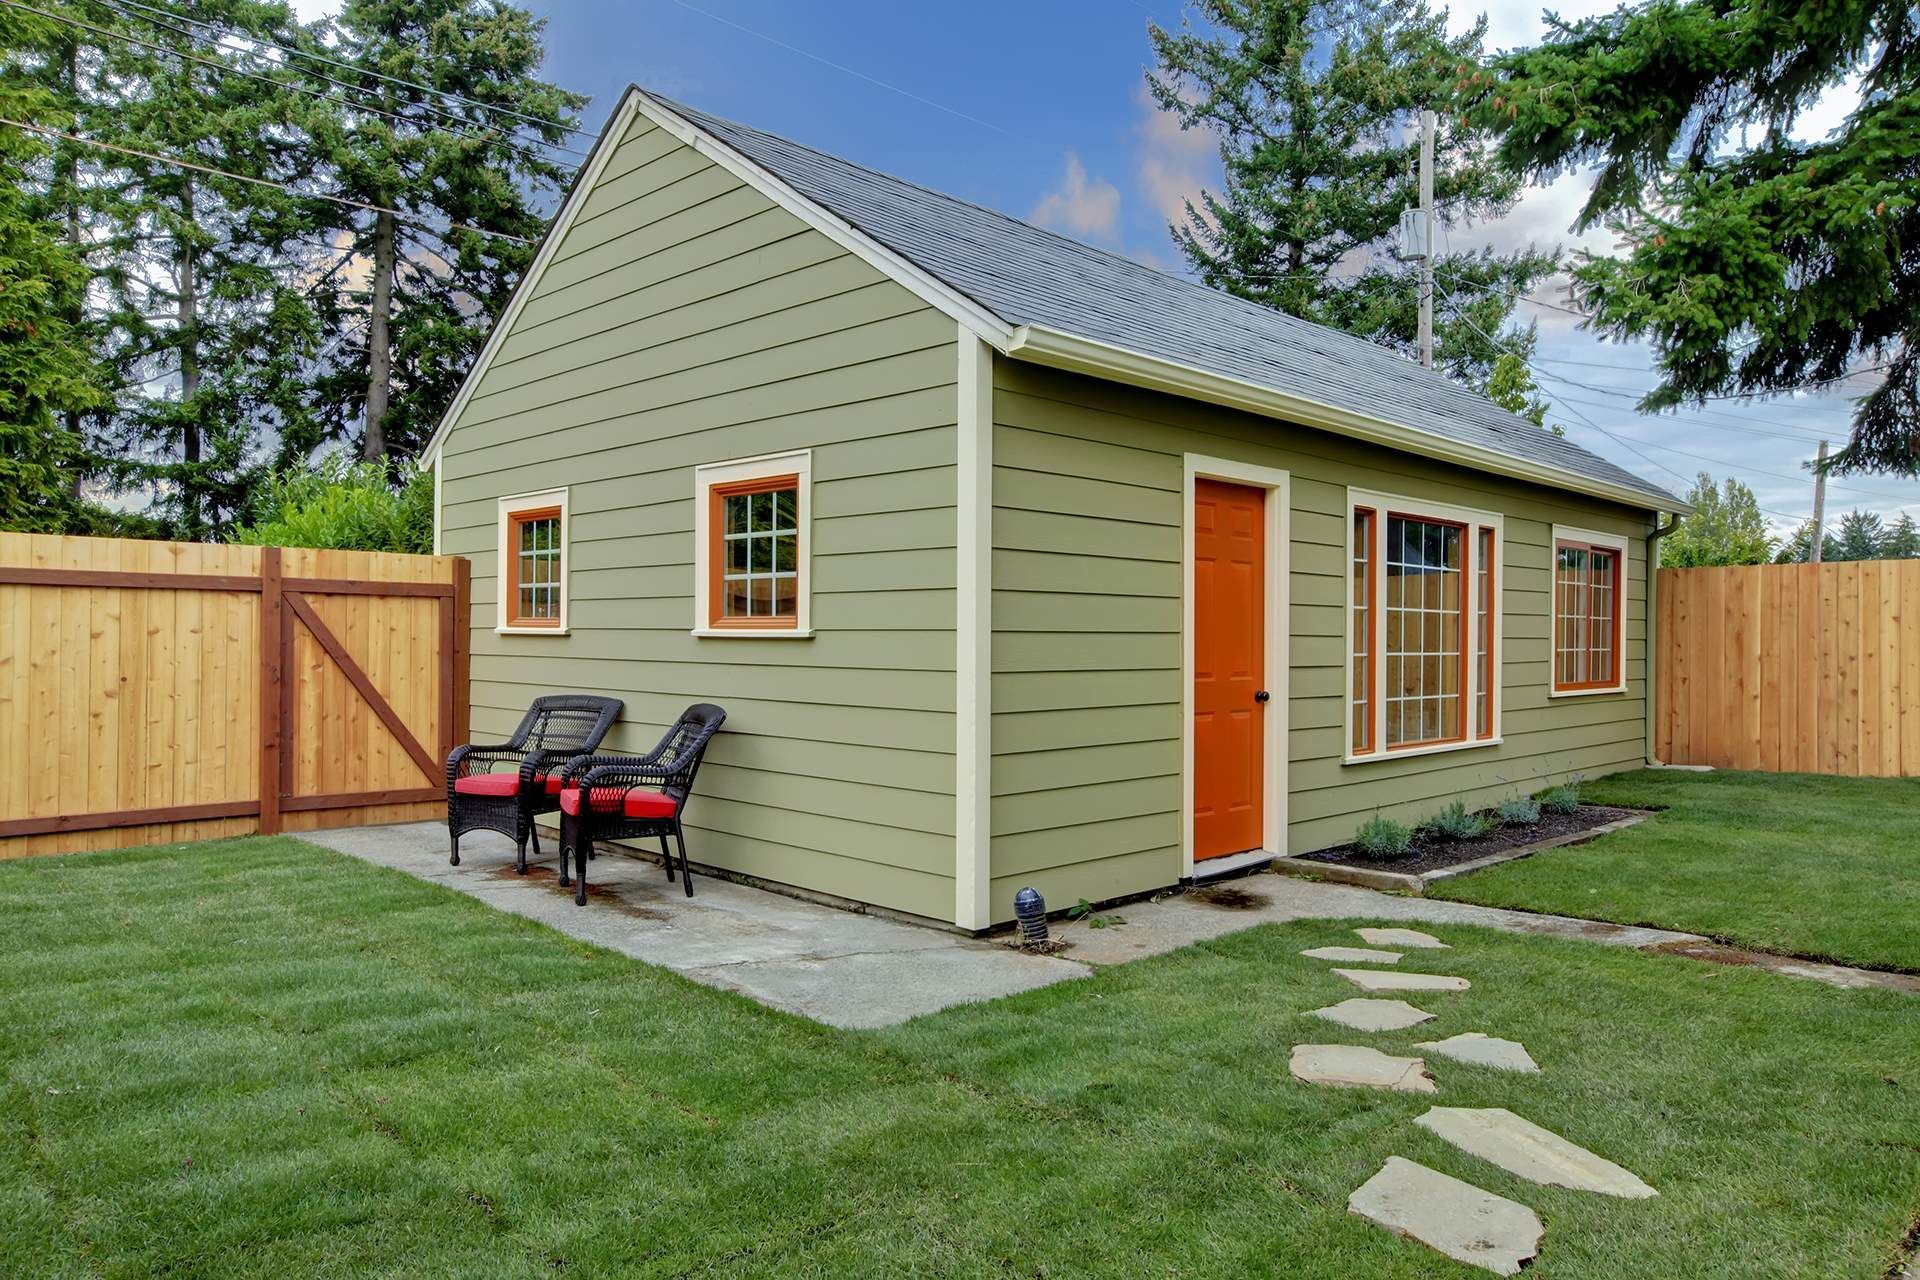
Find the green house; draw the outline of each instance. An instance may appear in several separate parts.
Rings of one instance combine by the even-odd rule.
[[[1009,920],[1017,889],[1035,885],[1056,905],[1129,895],[1343,842],[1372,813],[1415,818],[1458,796],[1471,803],[1644,763],[1649,719],[1650,545],[1678,498],[1392,353],[771,135],[629,89],[432,443],[438,549],[473,560],[472,706],[476,737],[503,734],[542,691],[599,691],[626,701],[614,746],[644,747],[691,701],[716,701],[730,713],[687,812],[694,860],[742,876],[976,930]]]

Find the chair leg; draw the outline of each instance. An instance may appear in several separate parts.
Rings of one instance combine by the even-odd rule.
[[[455,866],[460,866],[459,836],[456,834],[450,834],[451,851],[450,856],[450,865]]]
[[[659,836],[662,861],[670,884],[675,880],[675,873],[673,857],[668,845],[666,833],[663,831]]]
[[[590,839],[583,841],[577,837],[575,850],[576,878],[575,904],[585,906],[587,899],[587,850],[590,846]]]
[[[528,865],[527,860],[527,840],[529,825],[523,818],[516,821],[515,847],[516,851],[516,869],[519,875],[527,874]]]
[[[538,832],[537,823],[530,818],[527,825],[533,855],[536,860],[542,857]]]
[[[686,896],[690,898],[694,895],[691,875],[684,844],[684,838],[679,824],[676,822],[674,830],[675,839],[679,850],[680,871]]]
[[[581,824],[579,817],[571,817],[563,813],[560,820],[558,871],[558,883],[563,887],[570,885],[569,859],[571,848],[579,841]]]

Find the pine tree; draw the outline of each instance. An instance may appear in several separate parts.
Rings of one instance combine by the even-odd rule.
[[[56,163],[51,146],[30,131],[0,128],[0,529],[74,533],[91,527],[90,513],[74,481],[84,466],[84,439],[69,423],[105,399],[103,370],[93,361],[74,324],[86,283],[86,265],[33,194]],[[0,116],[47,128],[66,130],[72,123],[58,102],[37,81],[40,70],[61,59],[61,26],[33,14],[0,8]]]
[[[1467,119],[1500,132],[1499,155],[1510,167],[1537,176],[1597,164],[1597,178],[1579,224],[1605,223],[1628,242],[1626,256],[1586,259],[1576,272],[1578,294],[1601,331],[1654,344],[1663,381],[1641,402],[1648,411],[1726,394],[1769,394],[1827,385],[1861,364],[1878,368],[1882,378],[1858,403],[1851,442],[1830,461],[1831,470],[1920,474],[1920,278],[1911,261],[1920,237],[1920,32],[1910,0],[1811,5],[1798,0],[1643,0],[1599,17],[1551,24],[1544,45],[1498,56],[1489,71],[1466,70]],[[1797,116],[1825,93],[1861,75],[1860,105],[1826,139],[1802,143],[1791,136]]]
[[[338,228],[341,257],[351,263],[330,300],[340,338],[321,380],[334,433],[346,434],[358,423],[362,457],[410,456],[433,430],[528,263],[546,221],[542,208],[571,176],[553,149],[565,142],[586,99],[539,79],[544,21],[502,0],[349,0],[334,23],[321,29],[328,56],[352,68],[308,64],[312,72],[351,84],[354,106],[344,107],[317,136],[339,194],[398,212],[358,216]]]
[[[1147,76],[1154,99],[1185,126],[1209,129],[1220,137],[1226,187],[1187,207],[1185,224],[1170,228],[1181,251],[1205,283],[1411,354],[1417,335],[1417,291],[1413,273],[1391,255],[1402,210],[1417,204],[1418,111],[1448,105],[1456,66],[1479,60],[1485,20],[1461,37],[1447,37],[1445,13],[1414,0],[1204,0],[1197,7],[1204,28],[1148,29],[1159,66]],[[1516,297],[1556,270],[1558,254],[1533,251],[1441,253],[1436,263],[1435,365],[1469,385],[1486,391],[1502,351],[1529,356],[1536,338],[1532,325],[1507,327]],[[1435,206],[1442,229],[1505,213],[1518,195],[1518,179],[1487,156],[1482,139],[1445,114],[1436,149]]]
[[[1882,558],[1893,559],[1920,559],[1920,529],[1911,513],[1903,512],[1899,519],[1887,533],[1881,549]]]
[[[1694,509],[1660,544],[1660,560],[1662,567],[1686,567],[1764,564],[1773,555],[1776,548],[1752,489],[1731,476],[1717,489],[1709,473],[1700,472],[1687,500]]]
[[[1824,550],[1825,558],[1837,561],[1863,561],[1883,558],[1886,532],[1882,518],[1876,513],[1855,509],[1843,516],[1835,536]]]

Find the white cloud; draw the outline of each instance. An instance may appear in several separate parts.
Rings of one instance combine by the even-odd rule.
[[[293,11],[302,22],[310,22],[322,17],[329,17],[337,15],[343,7],[343,0],[291,0]]]
[[[1199,207],[1201,188],[1218,181],[1218,144],[1214,135],[1203,129],[1183,129],[1177,116],[1160,108],[1143,84],[1135,90],[1134,98],[1143,115],[1135,127],[1139,183],[1154,208],[1165,222],[1184,224],[1185,204],[1190,201]]]
[[[1069,150],[1065,160],[1065,171],[1060,184],[1042,198],[1030,215],[1030,221],[1065,234],[1110,241],[1116,235],[1121,196],[1117,188],[1104,178],[1090,178],[1079,156]]]

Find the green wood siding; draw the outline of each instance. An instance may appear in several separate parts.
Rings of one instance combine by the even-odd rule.
[[[1290,852],[1342,843],[1371,812],[1418,819],[1455,796],[1477,805],[1578,772],[1592,776],[1641,763],[1644,753],[1647,514],[1240,413],[1001,359],[994,364],[993,915],[1009,919],[1013,892],[1028,882],[1064,903],[1140,891],[1173,883],[1180,871],[1182,485],[1187,451],[1287,470],[1292,476],[1288,770]],[[1497,746],[1353,765],[1343,763],[1346,491],[1349,485],[1502,513],[1506,532],[1502,634],[1503,742]],[[1551,526],[1556,522],[1630,537],[1630,583],[1625,627],[1629,682],[1625,695],[1549,699]]]
[[[563,689],[611,693],[627,703],[613,746],[642,749],[692,700],[715,700],[730,712],[690,805],[689,852],[695,859],[793,885],[946,920],[953,914],[956,356],[954,323],[711,162],[641,120],[621,142],[444,444],[442,549],[473,559],[473,730],[481,740],[505,735],[534,695]],[[813,448],[813,640],[694,638],[693,466],[802,447]],[[497,498],[562,485],[570,487],[570,633],[562,637],[495,634]]]

